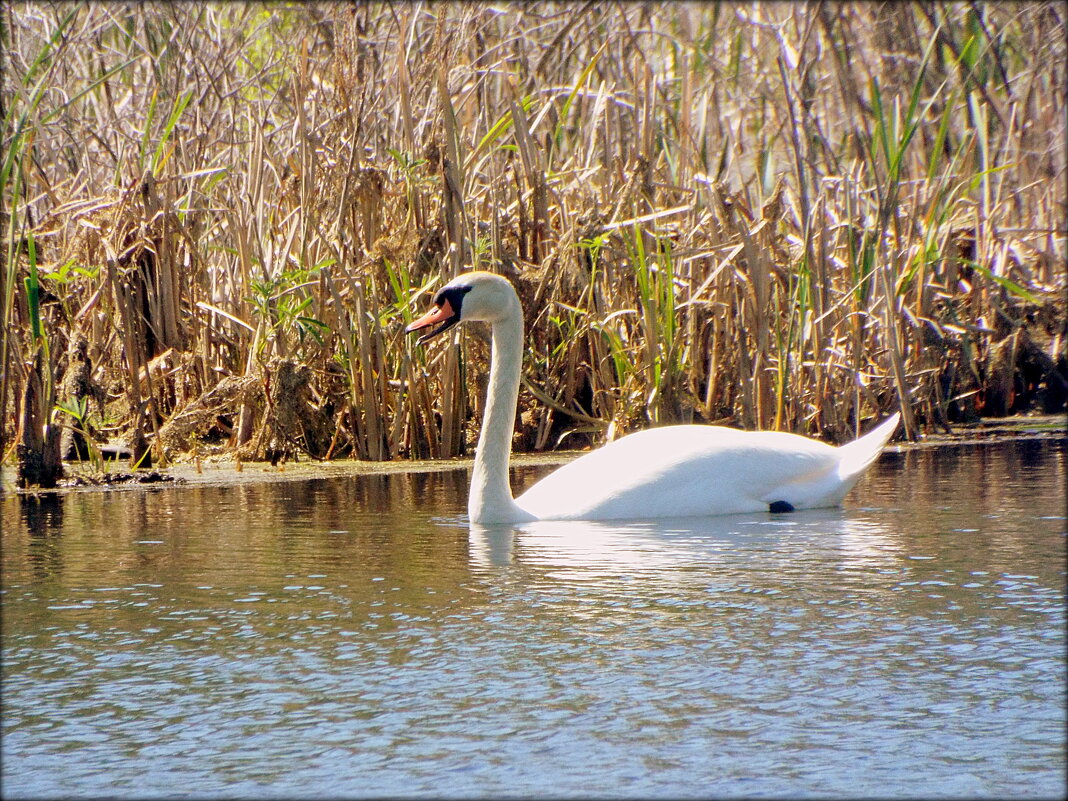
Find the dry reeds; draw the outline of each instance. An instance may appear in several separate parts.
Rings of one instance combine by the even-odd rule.
[[[0,405],[5,443],[19,430],[18,408],[32,375],[57,385],[68,340],[86,337],[93,382],[108,394],[94,432],[143,436],[159,459],[214,442],[244,457],[388,458],[461,454],[472,440],[486,343],[468,335],[460,347],[415,348],[400,332],[434,287],[463,269],[491,269],[512,277],[526,305],[528,344],[519,443],[524,448],[574,447],[658,422],[701,420],[850,438],[866,419],[902,407],[909,432],[1034,406],[1063,409],[1068,377],[1065,332],[1065,21],[1059,4],[933,4],[915,4],[173,4],[9,4],[4,10],[4,313]]]

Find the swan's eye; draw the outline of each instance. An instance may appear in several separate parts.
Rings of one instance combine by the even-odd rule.
[[[457,286],[447,286],[438,291],[434,298],[434,304],[440,308],[447,301],[459,316],[461,309],[464,296],[474,288],[469,285],[459,285]]]

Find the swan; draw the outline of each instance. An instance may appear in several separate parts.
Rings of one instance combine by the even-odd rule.
[[[836,506],[876,458],[898,426],[898,412],[858,439],[839,448],[788,432],[752,431],[698,424],[664,426],[626,435],[561,467],[513,499],[509,483],[509,463],[523,356],[523,315],[518,296],[509,280],[492,273],[477,271],[459,275],[436,292],[431,310],[405,328],[408,333],[432,328],[417,340],[421,344],[462,322],[481,321],[491,325],[491,360],[488,393],[470,485],[468,512],[471,523],[483,525],[523,523],[540,520],[610,520],[723,515],[762,512],[779,512]]]

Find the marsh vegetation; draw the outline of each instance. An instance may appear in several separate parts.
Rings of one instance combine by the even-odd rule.
[[[513,280],[525,305],[527,346],[516,445],[520,451],[585,446],[652,424],[699,421],[788,430],[844,442],[872,419],[901,407],[908,438],[983,416],[1064,409],[1068,388],[1065,295],[1065,18],[1056,3],[589,4],[19,3],[4,7],[2,329],[0,347],[0,447],[6,460],[17,451],[25,483],[44,483],[67,452],[100,459],[100,442],[122,438],[142,464],[215,451],[241,458],[389,459],[461,455],[473,444],[488,344],[477,335],[423,349],[401,333],[439,285],[463,269],[494,269]]]

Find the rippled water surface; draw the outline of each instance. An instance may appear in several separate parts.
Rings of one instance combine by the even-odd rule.
[[[235,797],[456,796],[585,797],[876,796],[1061,797],[1065,791],[1065,442],[1047,441],[887,453],[838,511],[625,524],[536,524],[519,529],[470,529],[464,522],[466,472],[372,476],[222,487],[195,486],[3,500],[2,788],[5,797]],[[514,476],[518,488],[542,472],[526,468]]]

